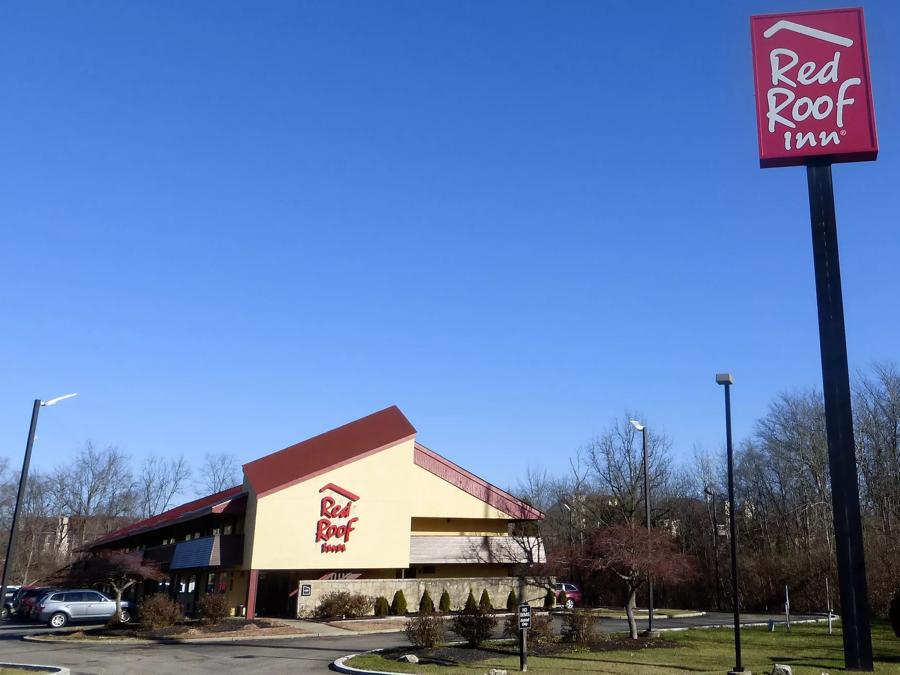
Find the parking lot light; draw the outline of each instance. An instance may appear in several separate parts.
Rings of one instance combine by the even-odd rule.
[[[22,470],[20,476],[17,495],[10,529],[2,576],[0,580],[0,601],[4,610],[6,605],[6,591],[8,574],[10,570],[17,534],[17,524],[21,505],[23,501],[26,486],[31,455],[34,442],[39,412],[41,407],[50,407],[64,400],[77,396],[77,393],[71,393],[44,401],[37,398],[34,402]]]

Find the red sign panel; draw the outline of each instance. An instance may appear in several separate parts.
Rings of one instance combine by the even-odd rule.
[[[757,16],[751,18],[751,24],[760,160],[761,167],[800,165],[817,156],[835,162],[875,160],[878,148],[862,8]]]

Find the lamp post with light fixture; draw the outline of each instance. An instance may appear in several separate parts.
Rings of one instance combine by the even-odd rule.
[[[648,432],[647,427],[636,420],[630,420],[630,423],[634,428],[642,433],[643,459],[644,489],[645,506],[646,526],[648,534],[648,542],[651,529],[649,470],[648,447]],[[653,630],[653,579],[648,574],[648,622],[647,635],[650,636]]]
[[[2,577],[0,581],[0,599],[4,613],[6,609],[6,587],[17,536],[17,523],[25,492],[31,456],[36,430],[39,412],[42,407],[50,407],[63,400],[78,396],[76,392],[44,401],[38,399],[34,401],[32,414],[21,475],[10,529]]]

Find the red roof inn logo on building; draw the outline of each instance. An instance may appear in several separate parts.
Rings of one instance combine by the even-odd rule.
[[[862,8],[856,8],[751,17],[751,24],[760,162],[762,167],[806,164],[810,158],[821,157],[832,162],[875,160],[878,149]]]
[[[338,495],[340,499],[327,495],[323,496],[320,503],[320,517],[317,523],[315,542],[321,544],[321,553],[337,553],[346,551],[346,546],[354,529],[354,524],[360,519],[352,515],[352,508],[354,503],[359,500],[358,496],[330,482],[320,489],[320,493],[331,492]]]

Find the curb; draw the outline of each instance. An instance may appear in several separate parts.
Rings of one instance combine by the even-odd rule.
[[[70,675],[70,668],[55,666],[31,664],[4,662],[0,662],[0,668],[7,667],[13,667],[37,673],[51,673],[55,675]]]
[[[162,638],[158,639],[142,638],[122,638],[105,640],[99,639],[76,639],[56,637],[51,635],[31,635],[21,636],[21,640],[31,642],[78,644],[82,645],[86,644],[102,646],[109,645],[136,644],[163,644],[167,645],[182,644],[255,641],[312,638],[345,637],[357,635],[385,634],[390,633],[402,633],[402,629],[393,629],[358,631],[345,630],[343,634],[325,633],[311,633],[276,635],[258,635],[178,639],[174,638]]]
[[[382,651],[381,649],[377,649],[355,654],[351,654],[337,659],[333,661],[330,667],[334,671],[351,675],[410,675],[407,673],[400,673],[392,671],[374,671],[354,668],[345,664],[346,661],[361,655],[376,653]]]

